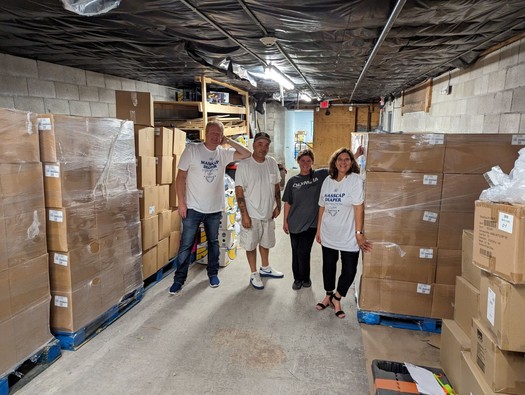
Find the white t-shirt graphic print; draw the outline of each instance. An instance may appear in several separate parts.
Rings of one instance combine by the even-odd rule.
[[[193,209],[202,213],[214,213],[224,210],[225,203],[224,196],[224,171],[227,164],[232,162],[235,150],[232,148],[225,149],[219,146],[214,150],[210,150],[202,143],[193,143],[187,145],[181,156],[178,167],[181,170],[187,171],[186,190],[186,204],[189,209]]]
[[[321,190],[319,201],[319,206],[324,207],[324,213],[322,218],[320,235],[321,237],[321,244],[326,247],[342,251],[359,251],[359,247],[355,235],[355,223],[354,210],[353,206],[362,204],[364,200],[363,185],[363,180],[358,174],[352,173],[339,182],[329,177],[324,180]]]

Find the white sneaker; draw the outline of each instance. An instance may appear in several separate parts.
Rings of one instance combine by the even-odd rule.
[[[259,273],[261,277],[284,278],[284,274],[283,273],[271,268],[272,267],[268,266],[266,267],[260,267]]]
[[[256,289],[260,290],[264,289],[264,285],[259,274],[260,273],[254,272],[256,273],[252,273],[250,277],[250,284]]]

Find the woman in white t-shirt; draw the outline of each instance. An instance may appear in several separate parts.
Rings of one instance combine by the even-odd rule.
[[[322,310],[329,306],[334,307],[337,318],[344,318],[345,314],[341,307],[341,298],[345,297],[355,278],[360,250],[367,251],[371,250],[371,245],[366,239],[363,232],[364,218],[364,200],[363,181],[359,174],[359,168],[351,151],[346,148],[339,148],[331,157],[329,163],[329,176],[323,182],[319,199],[319,207],[318,224],[316,239],[322,246],[323,262],[323,280],[326,294],[323,300],[316,306],[317,310]],[[341,273],[336,283],[336,274],[338,257],[341,256]]]

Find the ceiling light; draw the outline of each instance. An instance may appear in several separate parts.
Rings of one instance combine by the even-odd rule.
[[[307,94],[305,93],[301,93],[299,97],[301,101],[302,100],[307,102],[311,102],[312,101],[311,97]]]
[[[271,79],[276,82],[278,83],[284,88],[288,90],[292,90],[294,89],[294,85],[288,78],[288,77],[283,74],[274,67],[270,66],[265,68],[265,75],[266,79]]]

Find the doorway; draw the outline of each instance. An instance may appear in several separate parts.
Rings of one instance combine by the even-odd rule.
[[[313,149],[313,110],[290,110],[286,112],[285,154],[285,165],[287,169],[297,168],[296,157],[299,151],[308,147]]]

